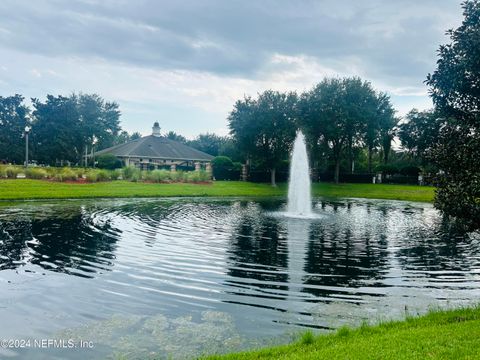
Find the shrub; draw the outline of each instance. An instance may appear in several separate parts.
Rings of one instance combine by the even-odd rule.
[[[0,166],[0,178],[2,178],[6,177],[6,175],[5,168],[2,166]]]
[[[125,167],[122,169],[122,173],[123,179],[127,180],[131,180],[133,176],[137,177],[137,180],[140,176],[140,170],[132,166],[127,166],[129,167]]]
[[[232,170],[233,170],[235,166],[231,159],[229,157],[223,156],[217,156],[212,160],[213,174],[214,178],[220,180],[226,180],[230,179]]]
[[[129,180],[133,182],[138,182],[142,178],[140,170],[135,172],[131,175],[131,176]]]
[[[392,165],[380,165],[375,168],[376,173],[377,172],[382,172],[382,173],[390,175],[398,173],[398,169],[396,166]]]
[[[194,171],[183,172],[182,180],[185,182],[195,182],[196,178],[195,173]]]
[[[20,169],[16,167],[12,166],[7,166],[5,169],[5,173],[7,178],[11,179],[15,179],[20,172]]]
[[[194,183],[200,182],[200,175],[199,171],[191,171],[188,175],[188,181]]]
[[[240,162],[234,162],[233,165],[233,170],[237,171],[241,171],[242,169],[242,163]]]
[[[152,171],[143,172],[142,176],[145,180],[153,182],[157,182],[156,170]]]
[[[54,167],[48,167],[44,168],[47,173],[47,177],[50,178],[55,178],[57,174],[59,171],[59,169]]]
[[[207,171],[203,170],[202,170],[198,172],[198,177],[200,182],[206,182],[211,180],[210,175]]]
[[[223,168],[230,169],[234,166],[232,161],[229,157],[225,156],[216,156],[212,161],[212,166],[220,168]]]
[[[145,177],[146,180],[156,182],[165,182],[171,180],[170,171],[164,170],[154,170],[149,172],[148,172]]]
[[[171,181],[172,179],[172,172],[168,170],[162,169],[164,170],[158,170],[160,171],[160,175],[161,181]]]
[[[111,154],[104,154],[97,157],[97,164],[98,168],[104,169],[108,169],[113,170],[122,167],[122,163],[115,155]]]
[[[82,178],[85,174],[85,177],[87,173],[87,169],[81,168],[74,168],[76,169],[71,169],[76,173],[78,178]]]
[[[56,173],[55,178],[58,181],[72,181],[77,180],[77,173],[71,169],[69,168],[64,168],[62,169]]]
[[[86,174],[86,178],[87,182],[97,182],[98,178],[97,173],[96,171],[88,171]]]
[[[47,177],[47,175],[48,175],[46,170],[39,168],[28,168],[25,170],[25,174],[26,178],[31,179],[43,179]]]
[[[184,176],[184,172],[182,171],[176,171],[174,172],[170,172],[169,176],[170,176],[171,181],[182,181]]]
[[[110,180],[118,180],[122,175],[122,170],[120,169],[116,169],[109,172]]]
[[[90,169],[86,174],[86,178],[88,182],[106,181],[111,180],[112,175],[110,174],[113,173],[107,170],[97,169]]]
[[[105,181],[110,180],[110,172],[106,170],[97,170],[97,180],[100,181]]]
[[[418,176],[420,172],[421,171],[419,167],[410,165],[411,166],[405,166],[400,169],[400,173],[403,175],[410,176]]]
[[[210,180],[210,176],[208,172],[201,170],[202,171],[197,171],[185,172],[183,175],[183,180],[186,182],[198,183],[199,182],[205,182]]]

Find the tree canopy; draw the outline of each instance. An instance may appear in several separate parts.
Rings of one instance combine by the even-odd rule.
[[[386,152],[390,152],[390,144],[393,137],[393,129],[396,123],[393,108],[387,95],[381,93],[377,94],[370,83],[354,77],[354,78],[328,78],[319,83],[310,91],[302,94],[299,106],[299,125],[304,128],[316,146],[323,143],[329,150],[335,164],[335,182],[339,182],[340,163],[347,149],[350,162],[349,171],[353,170],[353,149],[367,143],[370,162],[369,167],[371,171],[371,155],[377,144],[381,144]],[[384,161],[389,161],[387,156]]]
[[[21,140],[24,133],[25,126],[30,124],[29,114],[30,112],[27,106],[23,104],[24,99],[21,95],[15,94],[17,95],[6,97],[0,97],[0,161],[4,161],[16,163],[22,163],[24,160],[24,141]]]
[[[32,134],[34,155],[38,161],[47,164],[55,164],[57,160],[65,160],[75,163],[81,162],[86,147],[92,147],[95,143],[98,148],[103,148],[114,145],[116,137],[120,130],[119,120],[120,112],[116,103],[112,102],[106,102],[97,94],[73,94],[68,97],[47,95],[47,99],[43,102],[38,99],[32,99],[34,109],[33,113]]]
[[[271,185],[276,186],[276,170],[280,165],[280,163],[288,157],[295,135],[296,128],[295,123],[295,108],[297,101],[297,97],[296,93],[281,93],[276,91],[268,90],[258,95],[257,100],[247,97],[243,100],[238,100],[228,119],[231,133],[240,149],[245,153],[247,157],[261,162],[271,171]]]
[[[433,110],[419,111],[416,109],[412,109],[405,117],[404,122],[398,126],[398,136],[402,144],[402,148],[408,151],[413,157],[417,159],[422,166],[429,162],[431,150],[438,143],[440,129],[442,122],[437,113]]]

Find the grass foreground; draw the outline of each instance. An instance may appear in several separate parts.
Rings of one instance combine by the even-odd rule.
[[[404,321],[383,323],[375,326],[364,325],[356,329],[343,328],[332,334],[315,336],[310,332],[304,333],[300,340],[293,344],[266,348],[262,350],[208,357],[209,360],[260,359],[355,359],[361,360],[382,359],[480,359],[480,307],[447,311],[434,311],[422,317],[409,317]]]
[[[52,199],[83,198],[108,198],[117,197],[121,198],[136,197],[167,197],[202,196],[285,196],[287,191],[287,184],[281,184],[277,187],[273,187],[268,184],[264,184],[235,181],[217,181],[210,183],[195,184],[191,183],[171,183],[167,184],[121,181],[117,181],[77,184],[41,180],[19,179],[5,180],[0,180],[0,200]],[[374,184],[345,184],[315,183],[312,187],[313,196],[338,197],[347,197],[368,198],[432,202],[434,195],[434,188],[425,186]]]

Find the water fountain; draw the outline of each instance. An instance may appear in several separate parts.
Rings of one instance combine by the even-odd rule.
[[[288,192],[288,196],[287,215],[294,217],[308,217],[312,216],[311,199],[311,185],[309,168],[307,152],[306,148],[305,137],[301,131],[298,131],[294,144],[291,158],[290,173]]]

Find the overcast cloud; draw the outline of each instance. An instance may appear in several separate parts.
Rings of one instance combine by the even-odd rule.
[[[428,72],[434,71],[438,46],[447,41],[445,30],[459,25],[462,18],[459,0],[424,0],[278,1],[194,1],[157,1],[153,0],[119,1],[1,0],[0,9],[0,95],[7,96],[16,93],[29,97],[44,98],[46,94],[67,94],[73,91],[98,93],[107,99],[118,101],[122,111],[122,125],[126,130],[148,133],[153,122],[158,120],[164,131],[173,130],[190,137],[202,132],[227,133],[226,118],[236,99],[268,89],[304,91],[326,76],[358,76],[371,81],[376,88],[389,93],[399,113],[403,114],[413,107],[426,108],[432,106],[423,83]]]

